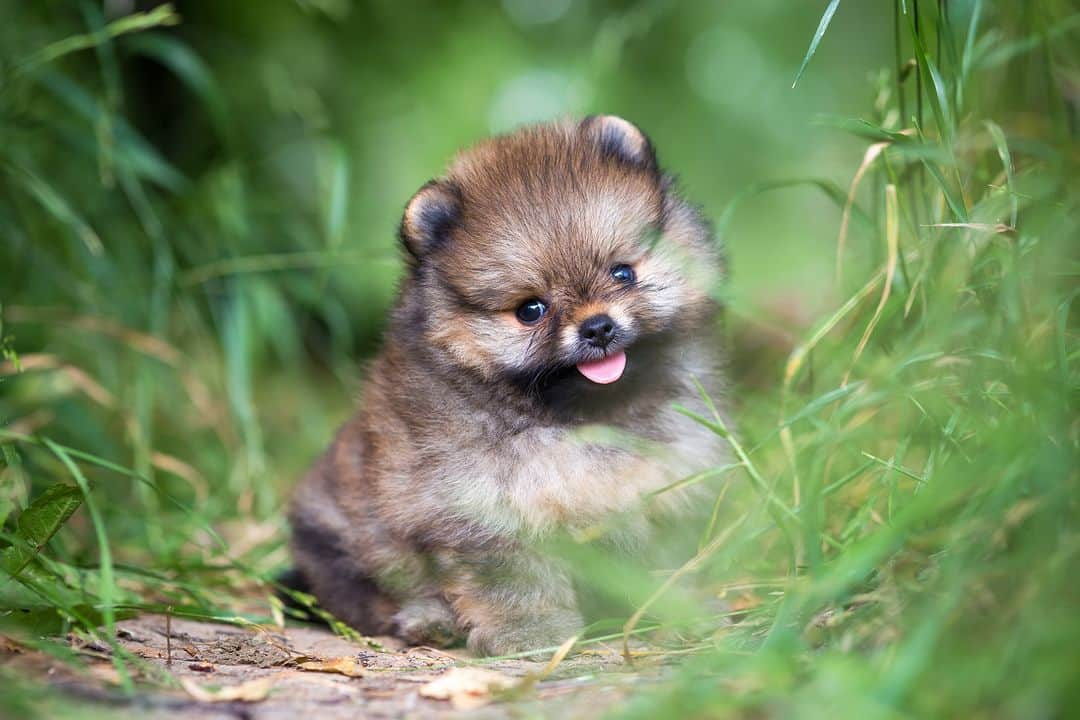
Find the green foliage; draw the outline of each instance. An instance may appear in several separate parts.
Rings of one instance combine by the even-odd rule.
[[[839,0],[830,0],[815,32],[808,49],[798,70],[792,85],[793,89],[797,84],[799,79],[805,71],[811,59],[816,52],[819,45],[826,32],[831,21],[839,6]]]
[[[11,546],[0,552],[0,570],[12,576],[17,576],[22,569],[31,562],[34,556],[70,518],[82,503],[82,496],[78,489],[68,485],[58,484],[49,487],[38,496],[16,519],[16,533]]]
[[[601,592],[631,601],[627,615],[597,626],[587,644],[639,635],[686,658],[667,679],[640,691],[624,712],[633,716],[1063,717],[1078,698],[1080,520],[1076,404],[1080,373],[1075,313],[1079,190],[1077,142],[1080,13],[1060,0],[1027,3],[896,0],[893,7],[831,1],[821,8],[758,5],[576,3],[556,25],[527,30],[491,8],[468,5],[187,3],[181,24],[172,8],[108,19],[92,3],[21,3],[0,42],[0,523],[0,630],[56,652],[54,637],[72,629],[109,641],[116,618],[143,610],[250,625],[281,619],[271,579],[286,563],[281,507],[288,488],[349,410],[356,360],[373,349],[397,274],[393,230],[403,202],[460,145],[538,112],[623,112],[652,130],[663,158],[718,221],[736,269],[729,302],[739,430],[730,434],[718,417],[697,418],[732,444],[736,464],[683,482],[721,482],[710,527],[661,582],[582,547],[572,548]],[[2,704],[29,708],[27,695],[2,682]],[[708,591],[708,602],[679,588],[693,574]],[[799,61],[797,92],[771,95],[788,84]],[[132,660],[115,654],[123,678]]]

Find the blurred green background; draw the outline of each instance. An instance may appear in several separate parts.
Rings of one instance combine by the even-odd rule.
[[[813,176],[846,185],[862,151],[861,143],[832,129],[809,125],[817,114],[852,115],[871,104],[877,91],[872,70],[891,62],[889,14],[869,4],[854,4],[839,15],[810,72],[794,90],[790,86],[822,9],[817,3],[533,2],[229,2],[180,2],[183,23],[158,38],[132,36],[117,44],[104,68],[84,53],[63,62],[91,90],[104,89],[110,108],[73,108],[62,87],[53,87],[58,112],[67,115],[69,133],[93,129],[104,109],[124,115],[170,167],[148,190],[166,190],[171,202],[200,204],[207,213],[169,231],[176,273],[191,280],[191,270],[227,257],[255,253],[342,250],[346,255],[319,274],[318,293],[284,298],[290,311],[305,305],[347,326],[359,348],[371,349],[398,271],[395,229],[405,202],[426,179],[438,175],[456,150],[492,133],[563,114],[616,113],[635,121],[651,135],[666,167],[680,176],[685,193],[715,218],[737,193],[758,181]],[[821,307],[828,292],[839,207],[805,187],[747,203],[727,232],[735,295],[756,306],[781,304],[797,315]],[[95,13],[68,2],[20,3],[8,9],[4,43],[12,57],[26,54],[69,32],[84,31]],[[98,226],[116,189],[105,185],[82,212],[112,250],[144,242]],[[153,5],[109,1],[105,19]],[[70,160],[97,164],[90,147]],[[270,293],[293,293],[290,283],[277,283]],[[72,153],[54,141],[42,152]],[[233,208],[213,210],[231,192]]]
[[[404,204],[424,181],[438,175],[459,148],[519,124],[567,114],[615,113],[635,121],[652,136],[664,166],[679,175],[685,194],[715,219],[733,198],[764,180],[816,177],[847,187],[864,142],[811,121],[819,114],[856,114],[879,93],[878,68],[889,64],[890,13],[863,3],[844,9],[798,87],[791,84],[821,13],[816,3],[536,2],[179,2],[175,25],[159,3],[59,1],[4,3],[2,35],[6,74],[0,143],[10,155],[1,202],[0,298],[19,353],[78,358],[85,375],[109,390],[120,434],[87,420],[84,399],[62,374],[16,376],[0,392],[19,396],[19,386],[60,383],[54,393],[73,396],[49,409],[51,430],[78,447],[92,446],[115,460],[131,456],[118,442],[132,440],[137,468],[152,474],[151,448],[185,461],[201,477],[227,477],[260,497],[259,514],[274,512],[285,489],[349,412],[363,358],[374,352],[401,267],[395,233]],[[840,207],[813,185],[752,197],[735,214],[723,239],[731,256],[731,312],[770,330],[750,343],[779,343],[834,301],[831,277]],[[51,320],[77,324],[86,312],[123,327],[170,338],[189,371],[185,376],[141,364],[108,335],[54,333]],[[101,30],[109,21],[153,8],[165,25],[23,69],[21,63],[60,39]],[[736,358],[754,379],[772,382],[776,352]],[[32,409],[7,400],[0,406],[8,423]],[[191,439],[192,426],[217,435],[216,444]]]

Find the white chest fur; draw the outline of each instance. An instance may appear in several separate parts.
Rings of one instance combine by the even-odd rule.
[[[560,428],[535,428],[508,438],[491,449],[457,456],[445,467],[444,500],[464,519],[503,534],[542,535],[556,529],[582,529],[610,515],[634,510],[646,496],[688,475],[727,462],[722,441],[706,429],[672,413],[672,441],[664,443],[644,441],[599,428],[588,428],[575,432]],[[703,488],[693,486],[660,494],[651,501],[650,508],[654,514],[679,514]],[[640,520],[645,523],[646,511],[643,505]]]

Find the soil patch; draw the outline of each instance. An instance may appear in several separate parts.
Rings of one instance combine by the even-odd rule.
[[[599,646],[568,656],[552,670],[545,661],[507,660],[478,664],[466,652],[404,646],[395,638],[375,638],[377,646],[346,640],[325,629],[299,626],[269,631],[152,615],[118,622],[118,643],[139,659],[134,697],[122,693],[109,648],[72,640],[72,646],[88,660],[83,670],[10,643],[0,645],[0,662],[30,678],[41,679],[67,697],[108,712],[110,718],[172,718],[177,717],[330,720],[361,717],[451,717],[466,713],[471,717],[536,715],[566,718],[595,717],[623,701],[644,682],[653,682],[664,672],[659,664],[636,662],[631,670],[614,646]]]

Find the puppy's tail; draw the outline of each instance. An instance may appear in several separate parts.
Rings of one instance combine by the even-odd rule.
[[[298,592],[307,594],[311,594],[311,586],[307,579],[299,569],[294,567],[281,572],[275,579],[275,583],[281,587],[278,590],[279,597],[283,600],[292,595],[288,591]]]

